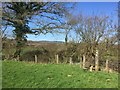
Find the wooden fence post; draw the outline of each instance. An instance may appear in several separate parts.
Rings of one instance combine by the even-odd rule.
[[[78,55],[78,60],[80,60],[80,57]]]
[[[94,71],[93,70],[92,71],[93,67],[94,66],[90,66],[90,72]]]
[[[82,58],[78,59],[80,60],[80,68],[82,68],[83,64],[82,62]]]
[[[109,70],[109,65],[108,67],[109,62],[107,58],[106,63],[105,71],[108,72]]]
[[[59,58],[58,54],[54,56],[57,58],[55,58],[56,60],[57,65],[59,62]]]
[[[72,59],[72,57],[70,57],[70,64],[73,64]]]
[[[10,57],[9,53],[7,56],[7,59],[11,58]]]
[[[37,55],[35,55],[35,63],[37,63],[38,62],[37,57]]]
[[[99,61],[98,54],[98,50],[96,50],[95,61],[95,71],[98,71],[99,69]]]
[[[86,60],[85,59],[85,55],[83,55],[83,69],[85,69],[85,64]]]
[[[19,61],[20,59],[20,55],[17,55],[16,61]]]

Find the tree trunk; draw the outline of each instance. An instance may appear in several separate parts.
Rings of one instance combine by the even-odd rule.
[[[68,35],[66,33],[65,40],[65,44],[67,48],[68,39]]]
[[[15,27],[17,29],[14,30],[16,35],[16,39],[15,37],[16,43],[16,52],[14,54],[14,58],[17,58],[19,56],[20,57],[21,56],[22,48],[25,44],[26,40],[27,41],[24,37],[23,39],[24,35],[24,32],[21,32],[21,28],[22,29],[24,30],[24,26],[23,28],[21,24],[19,27],[19,25]]]
[[[14,58],[16,58],[19,62],[19,60],[18,56],[19,58],[22,50],[22,47],[20,43],[20,40],[19,42],[17,38],[16,40],[17,44],[16,45],[16,50],[14,54]]]
[[[95,61],[95,71],[98,71],[99,69],[99,61],[98,54],[98,50],[96,50]]]
[[[17,48],[15,54],[14,52],[14,56],[19,62],[19,58],[17,57],[20,57],[21,49],[19,48]]]

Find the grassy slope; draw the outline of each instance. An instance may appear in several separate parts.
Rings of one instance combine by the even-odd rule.
[[[27,63],[23,62],[7,61],[3,61],[3,87],[20,88],[26,87],[41,88],[73,88],[71,87],[80,88],[116,88],[118,85],[118,75],[114,73],[110,74],[112,73],[98,72],[94,72],[92,73],[88,71],[83,71],[83,70],[78,67],[80,66],[74,65],[69,65],[61,64],[57,65],[53,64],[41,64]]]

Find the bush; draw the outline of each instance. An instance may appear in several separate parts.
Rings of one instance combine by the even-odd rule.
[[[50,55],[51,55],[49,51],[47,49],[43,48],[39,49],[41,50],[34,50],[25,52],[20,58],[21,61],[35,61],[35,55],[37,55],[37,58],[38,62],[44,62],[42,63],[46,62],[48,63],[48,61],[49,63],[52,58]]]

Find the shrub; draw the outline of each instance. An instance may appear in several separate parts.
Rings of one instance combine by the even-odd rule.
[[[25,52],[20,58],[21,61],[35,61],[35,55],[37,55],[37,58],[38,62],[44,62],[42,63],[47,62],[49,62],[50,61],[52,57],[50,56],[50,52],[46,49],[44,48],[39,49],[41,50],[34,50]]]

